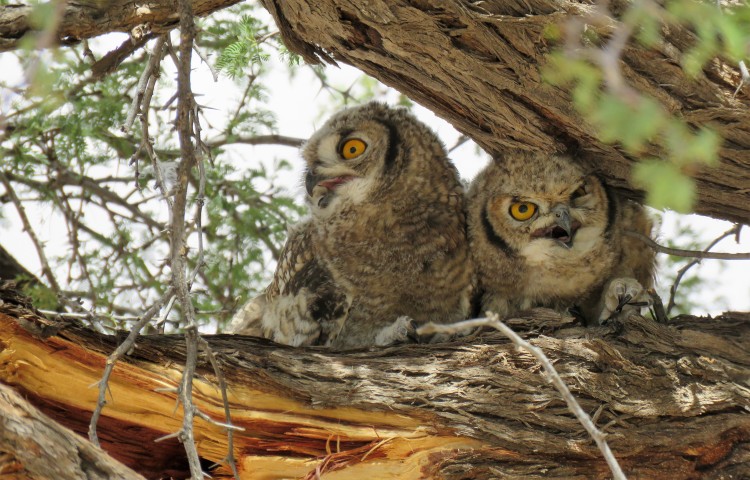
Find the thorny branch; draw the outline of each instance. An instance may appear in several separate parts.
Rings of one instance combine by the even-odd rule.
[[[116,362],[124,355],[128,353],[133,346],[142,328],[159,312],[163,305],[169,301],[173,297],[174,287],[169,287],[161,299],[149,308],[138,320],[132,327],[128,336],[107,359],[102,378],[98,383],[99,389],[99,393],[97,405],[92,415],[89,425],[89,440],[94,444],[99,446],[98,437],[96,431],[96,426],[102,410],[106,404],[106,393],[108,389],[108,381],[114,368]],[[168,308],[163,315],[165,317],[170,312]]]
[[[430,322],[416,329],[417,335],[428,335],[436,333],[455,334],[482,327],[492,327],[499,331],[511,340],[516,345],[532,354],[543,367],[549,379],[567,403],[569,409],[576,417],[596,443],[608,464],[615,480],[627,480],[619,464],[613,454],[605,438],[605,434],[596,427],[589,416],[582,408],[543,351],[527,342],[501,321],[498,315],[487,311],[487,318],[472,319],[451,324],[437,324]]]
[[[135,94],[125,122],[121,128],[123,132],[128,132],[132,125],[135,119],[137,114],[146,115],[150,102],[145,102],[144,99],[147,94],[147,89],[153,93],[153,83],[158,77],[159,66],[163,55],[163,46],[166,39],[162,35],[156,42],[154,46],[154,51],[151,56],[139,79]]]
[[[176,125],[179,138],[181,158],[177,167],[177,181],[174,187],[174,200],[171,206],[171,262],[172,276],[171,283],[175,290],[183,312],[185,322],[186,358],[179,394],[179,398],[183,408],[183,423],[178,437],[185,447],[192,478],[198,480],[204,478],[193,434],[193,423],[196,412],[192,396],[192,383],[196,368],[199,334],[195,317],[195,310],[190,297],[190,285],[186,276],[187,266],[186,224],[185,219],[188,187],[193,167],[199,162],[199,172],[201,176],[199,189],[203,190],[205,183],[205,173],[202,163],[203,159],[196,156],[193,140],[199,130],[195,129],[197,120],[194,115],[197,110],[190,83],[191,61],[194,43],[195,29],[192,7],[190,0],[180,0],[180,30],[179,61],[176,62],[178,91],[177,96],[178,103]],[[200,191],[197,206],[197,219],[202,215],[203,191]],[[202,233],[199,220],[198,237],[202,255]],[[195,269],[202,269],[202,259],[199,259]]]
[[[224,405],[226,426],[227,430],[227,446],[228,452],[226,460],[232,470],[235,479],[239,480],[239,474],[234,456],[234,443],[233,430],[241,427],[232,426],[231,415],[227,392],[227,386],[226,381],[217,358],[210,346],[202,337],[199,340],[201,348],[203,349],[213,369],[217,379],[222,396],[222,400]]]

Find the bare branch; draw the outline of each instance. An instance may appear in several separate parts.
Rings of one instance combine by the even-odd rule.
[[[99,394],[97,404],[90,421],[88,435],[91,442],[99,446],[98,437],[96,431],[96,426],[102,410],[106,404],[106,392],[108,388],[108,381],[117,361],[131,349],[141,330],[159,311],[164,304],[173,296],[174,291],[174,287],[169,287],[161,299],[149,308],[132,327],[129,334],[123,342],[107,359],[102,378],[99,382]]]
[[[194,45],[193,48],[196,53],[202,61],[209,69],[212,75],[214,82],[218,82],[219,78],[219,74],[213,67],[206,57],[198,47]]]
[[[206,142],[207,146],[214,148],[226,145],[233,144],[260,145],[278,145],[298,148],[302,146],[306,140],[304,139],[273,134],[271,135],[265,135],[243,136],[244,135],[230,136],[222,135],[214,138]]]
[[[155,34],[150,33],[135,41],[129,38],[123,42],[120,46],[115,49],[110,51],[104,56],[93,64],[91,68],[91,79],[96,80],[100,79],[116,70],[122,62],[136,51],[144,46],[149,41],[155,37]]]
[[[158,77],[158,72],[160,63],[163,56],[163,47],[165,40],[163,35],[155,43],[153,52],[150,57],[149,60],[140,77],[134,97],[125,122],[120,129],[124,132],[128,132],[132,125],[138,113],[145,114],[144,110],[142,106],[143,100],[152,77]]]
[[[23,205],[16,193],[8,177],[3,171],[0,171],[0,181],[5,187],[6,193],[10,198],[17,211],[25,230],[29,236],[37,252],[42,268],[44,274],[53,290],[58,294],[61,290],[60,286],[51,268],[43,248],[30,222]]]
[[[680,269],[676,275],[675,280],[670,288],[670,296],[666,310],[667,316],[675,305],[675,298],[678,286],[686,272],[691,268],[701,262],[701,259],[697,259],[690,262]],[[739,235],[742,225],[740,224],[735,224],[734,226],[712,241],[703,251],[705,253],[709,251],[722,240],[730,236],[737,236],[737,240],[739,240]]]
[[[658,252],[681,257],[705,259],[728,260],[750,260],[750,253],[728,253],[686,250],[662,246],[651,239],[637,232],[631,231],[624,231],[626,235],[636,238],[640,240],[653,249]]]
[[[228,399],[226,381],[217,358],[215,354],[206,340],[200,337],[199,342],[201,347],[206,354],[217,378],[222,397],[225,413],[225,417],[227,432],[227,446],[228,452],[226,460],[230,467],[236,480],[240,479],[234,456],[234,445],[233,430],[238,428],[233,425],[231,419],[231,412]]]
[[[189,0],[180,0],[180,34],[179,57],[175,62],[177,68],[178,100],[177,116],[175,124],[179,139],[181,158],[177,167],[177,180],[174,186],[174,200],[171,210],[171,266],[172,276],[171,283],[175,289],[185,320],[186,359],[182,379],[179,398],[183,408],[183,422],[179,437],[186,451],[192,478],[198,480],[204,478],[194,438],[193,423],[196,410],[192,396],[192,384],[196,369],[199,333],[196,325],[194,308],[190,295],[190,287],[186,276],[187,264],[186,260],[187,252],[185,219],[188,187],[190,183],[191,171],[197,160],[193,142],[194,132],[193,118],[195,110],[195,102],[191,87],[191,61],[195,31],[192,5]],[[201,199],[199,206],[198,215],[200,215]]]

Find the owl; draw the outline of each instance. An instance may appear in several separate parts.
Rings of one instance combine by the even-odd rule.
[[[569,158],[518,152],[495,160],[474,179],[467,197],[469,239],[476,268],[481,311],[493,311],[502,317],[533,307],[545,307],[577,313],[589,324],[604,323],[614,315],[648,305],[651,299],[646,290],[652,287],[655,255],[638,240],[624,235],[625,229],[651,236],[652,224],[643,208],[634,202],[621,198],[595,175],[586,172]]]
[[[304,182],[310,215],[291,230],[272,282],[265,293],[242,308],[233,321],[232,331],[258,335],[291,345],[323,345],[341,349],[388,344],[409,339],[416,326],[430,321],[447,322],[463,319],[469,314],[473,272],[466,231],[465,193],[456,171],[436,134],[406,110],[374,102],[344,110],[335,115],[307,141],[302,151],[306,164]]]

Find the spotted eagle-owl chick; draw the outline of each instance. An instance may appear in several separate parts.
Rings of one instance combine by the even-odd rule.
[[[310,211],[309,218],[292,230],[277,268],[273,282],[262,296],[247,305],[235,316],[232,331],[259,335],[292,345],[325,345],[340,349],[389,344],[407,339],[415,326],[429,321],[446,322],[463,319],[468,315],[472,285],[472,268],[466,233],[464,190],[442,144],[433,132],[406,110],[374,102],[339,112],[308,140],[302,152],[307,166],[304,179]]]
[[[603,323],[620,312],[648,305],[650,298],[645,289],[652,288],[655,255],[637,239],[623,235],[627,229],[651,236],[652,224],[642,206],[618,196],[595,175],[588,174],[569,158],[527,153],[516,153],[493,161],[473,182],[468,195],[468,218],[470,243],[477,271],[482,312],[491,310],[505,317],[527,308],[543,306],[563,311],[574,308],[590,324]]]

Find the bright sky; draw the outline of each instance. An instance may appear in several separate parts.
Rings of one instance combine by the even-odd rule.
[[[330,97],[319,89],[319,83],[309,70],[302,69],[291,79],[280,66],[267,84],[272,88],[268,102],[271,110],[277,114],[278,134],[306,138],[326,120],[318,115],[331,101]],[[705,310],[692,312],[716,314],[726,310],[750,310],[750,261],[721,262],[714,260],[704,260],[702,264],[692,269],[690,274],[696,274],[709,280],[693,301],[705,306]],[[241,93],[233,81],[223,77],[215,84],[208,68],[195,56],[194,64],[193,89],[200,103],[215,110],[207,110],[208,119],[216,125],[225,114],[229,99],[238,99]],[[286,186],[292,193],[299,193],[302,161],[297,151],[286,147],[258,146],[239,146],[230,148],[227,153],[233,160],[252,167],[262,163],[269,167],[273,165],[274,158],[286,158],[295,165],[295,172],[283,177]],[[684,216],[664,211],[659,239],[663,243],[670,239],[680,246],[689,239],[677,236],[678,228],[687,228],[696,234],[702,245],[706,245],[712,240],[731,227],[730,223],[693,215]],[[12,208],[6,207],[7,216],[0,220],[2,243],[20,262],[37,275],[41,272],[39,260],[33,247],[23,232]],[[473,142],[468,142],[455,150],[450,155],[464,179],[469,180],[487,163],[489,157],[479,152]],[[37,233],[53,251],[64,248],[56,240],[65,228],[61,220],[46,212],[36,211],[35,225],[39,227]],[[448,124],[421,106],[414,109],[418,117],[434,128],[449,149],[454,145],[460,134]],[[357,78],[360,72],[344,65],[340,70],[329,66],[328,73],[332,84],[346,88]],[[720,252],[750,251],[750,229],[744,231],[739,245],[732,240],[726,240],[713,249]],[[0,66],[6,79],[16,77],[20,83],[22,75],[20,68],[8,54],[0,54]],[[0,92],[0,111],[7,109],[10,92]],[[384,87],[385,99],[395,102],[398,93]],[[660,291],[665,303],[668,297],[669,285],[661,283]],[[122,41],[121,34],[113,34],[109,42],[115,45]],[[665,277],[662,269],[660,278]],[[96,49],[96,41],[91,44]]]

